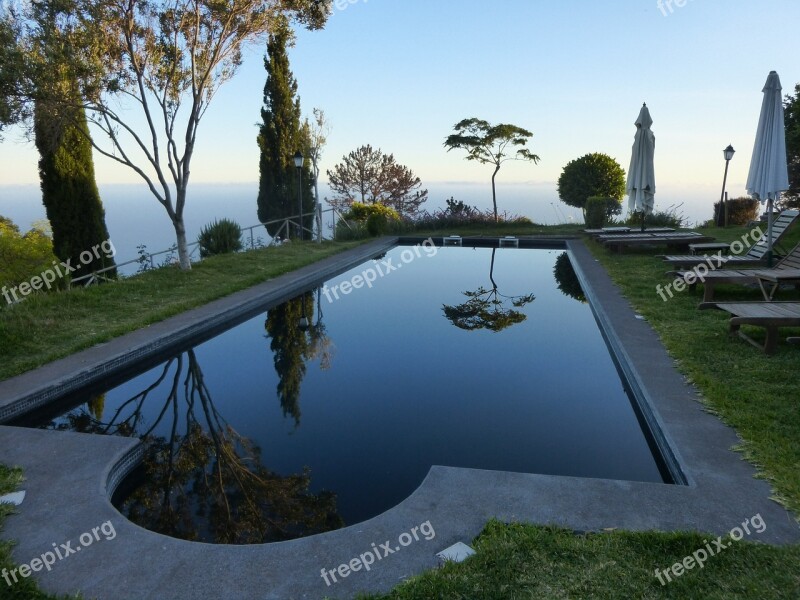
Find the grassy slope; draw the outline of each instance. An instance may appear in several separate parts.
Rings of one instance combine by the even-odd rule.
[[[800,546],[780,549],[760,544],[740,542],[709,558],[702,569],[695,567],[669,582],[662,574],[663,586],[655,575],[656,568],[663,571],[705,546],[708,538],[692,533],[651,534],[626,532],[578,534],[562,529],[515,524],[507,525],[492,520],[474,542],[477,555],[460,564],[449,564],[404,583],[386,596],[371,595],[360,597],[374,600],[491,599],[504,600],[521,599],[580,599],[597,598],[619,600],[654,598],[729,600],[733,598],[750,598],[759,600],[800,597]]]
[[[92,346],[278,276],[355,246],[357,242],[339,243],[327,242],[320,245],[311,243],[293,244],[234,255],[217,256],[196,264],[190,272],[182,272],[172,267],[155,270],[113,284],[74,290],[70,292],[33,296],[21,304],[0,308],[0,380],[5,379]]]

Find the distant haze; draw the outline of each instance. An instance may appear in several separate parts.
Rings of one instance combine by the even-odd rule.
[[[163,250],[174,244],[175,235],[165,211],[143,185],[100,185],[110,234],[118,253],[118,262],[136,259],[137,246],[143,244],[152,252]],[[257,184],[195,184],[191,186],[186,211],[186,222],[190,241],[194,240],[202,227],[217,218],[229,218],[246,227],[257,224],[256,207]],[[555,183],[498,184],[498,206],[500,213],[525,216],[541,224],[582,223],[581,213],[558,200]],[[10,218],[23,230],[29,229],[32,222],[46,218],[38,185],[0,186],[0,215]],[[683,190],[664,187],[656,197],[656,209],[661,210],[683,203],[678,212],[686,217],[692,225],[712,218],[712,205],[718,198],[719,191],[710,188]],[[491,188],[487,180],[486,184],[455,182],[439,182],[426,184],[431,199],[422,207],[431,212],[445,207],[445,200],[451,197],[484,210],[491,209]],[[323,197],[331,195],[326,185],[319,190]],[[262,231],[254,235],[267,238]]]

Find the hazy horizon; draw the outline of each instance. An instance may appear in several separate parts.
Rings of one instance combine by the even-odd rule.
[[[143,184],[104,184],[99,186],[106,213],[106,222],[120,262],[136,259],[136,246],[143,244],[152,252],[164,250],[174,244],[174,230],[165,211]],[[202,227],[216,218],[229,218],[240,224],[243,228],[258,225],[256,197],[258,189],[257,182],[243,183],[193,183],[189,188],[185,216],[189,240],[194,241]],[[582,222],[581,211],[566,205],[558,199],[555,182],[498,184],[498,211],[523,216],[543,225]],[[0,215],[12,219],[23,231],[27,231],[35,221],[46,218],[38,184],[0,186],[0,194],[3,199]],[[720,191],[712,187],[670,191],[665,185],[656,197],[656,210],[664,210],[682,203],[678,211],[693,225],[711,219],[713,202],[718,201]],[[451,197],[484,210],[492,208],[490,182],[423,182],[423,187],[429,190],[429,200],[421,208],[430,212],[444,208],[446,199]],[[331,195],[327,185],[321,185],[320,192],[323,198]],[[627,197],[622,206],[627,209]]]

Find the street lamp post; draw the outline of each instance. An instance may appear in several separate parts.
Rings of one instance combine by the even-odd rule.
[[[300,297],[301,303],[301,308],[302,314],[298,326],[299,330],[304,333],[308,330],[310,325],[309,320],[306,314],[306,295],[305,293]]]
[[[730,160],[732,159],[735,152],[734,148],[730,144],[727,148],[723,150],[724,156],[726,162],[720,205],[722,211],[724,207],[724,226],[728,227],[728,203],[725,198],[725,192],[728,172]]]
[[[302,207],[302,169],[304,161],[304,157],[301,151],[298,150],[294,157],[294,161],[297,171],[298,201],[298,206],[299,210],[298,215],[298,238],[301,242],[303,238],[302,217],[303,212]]]

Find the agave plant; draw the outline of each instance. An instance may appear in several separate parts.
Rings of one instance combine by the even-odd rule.
[[[202,258],[219,254],[232,253],[241,251],[243,246],[241,240],[241,229],[238,224],[228,219],[216,220],[203,228],[198,238],[200,246],[200,253]]]

